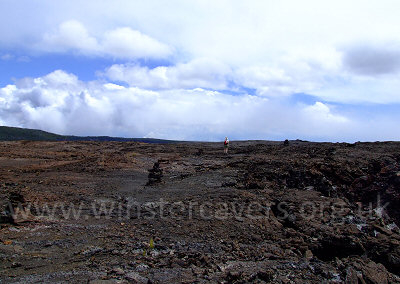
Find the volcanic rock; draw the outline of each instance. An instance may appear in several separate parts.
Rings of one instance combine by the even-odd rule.
[[[146,185],[147,186],[153,185],[156,184],[161,183],[163,175],[163,171],[160,167],[160,163],[159,161],[154,163],[153,168],[148,170],[149,174],[148,175],[148,181]]]

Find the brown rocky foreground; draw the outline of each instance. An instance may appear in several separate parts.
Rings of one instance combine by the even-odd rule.
[[[0,142],[1,229],[0,234],[0,282],[8,283],[250,283],[400,283],[400,232],[396,224],[400,224],[400,143],[313,143],[300,141],[280,142],[253,141],[249,142],[232,142],[229,154],[224,156],[221,143],[150,144],[121,142],[21,142]]]

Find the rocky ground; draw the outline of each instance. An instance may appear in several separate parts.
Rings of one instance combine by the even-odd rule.
[[[252,141],[248,142],[232,142],[229,154],[224,156],[221,143],[198,143],[152,144],[121,142],[21,142],[0,142],[1,229],[0,234],[0,282],[8,283],[250,283],[400,283],[400,232],[396,224],[400,224],[400,143],[313,143],[301,141],[279,142]]]

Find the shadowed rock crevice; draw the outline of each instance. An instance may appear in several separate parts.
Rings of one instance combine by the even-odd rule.
[[[321,240],[320,239],[316,248],[312,249],[313,254],[318,258],[323,261],[330,261],[336,258],[340,258],[339,259],[351,256],[361,256],[366,253],[365,249],[358,241],[351,238],[351,237],[332,236],[328,236]]]

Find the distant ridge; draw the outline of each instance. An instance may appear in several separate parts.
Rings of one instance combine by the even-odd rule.
[[[20,140],[37,141],[95,141],[99,142],[104,141],[131,142],[156,143],[173,143],[178,142],[171,140],[156,139],[150,138],[124,138],[120,137],[98,136],[82,136],[60,135],[40,130],[14,127],[0,126],[0,141],[16,141]]]

